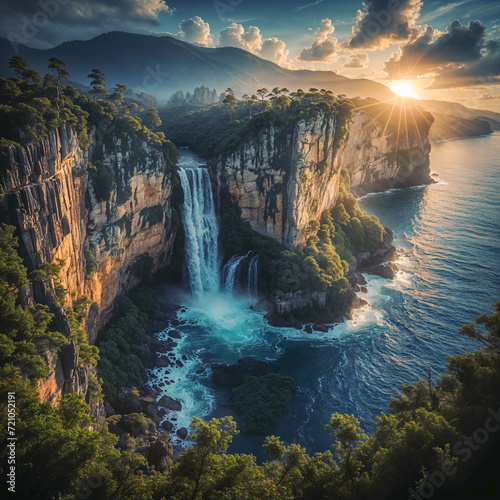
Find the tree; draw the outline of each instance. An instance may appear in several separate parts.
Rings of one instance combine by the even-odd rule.
[[[41,85],[42,81],[42,78],[38,72],[29,68],[27,62],[20,56],[12,56],[9,60],[9,66],[20,78],[26,82],[30,82],[34,85]]]
[[[234,421],[231,416],[220,419],[213,419],[206,423],[194,416],[191,425],[191,430],[189,438],[194,444],[181,455],[178,462],[171,472],[171,486],[165,497],[170,498],[169,494],[176,498],[181,498],[175,494],[182,492],[182,498],[193,500],[202,497],[202,492],[210,487],[216,480],[217,474],[223,474],[225,469],[223,461],[229,445],[234,437],[238,432]]]
[[[152,130],[160,126],[161,126],[162,122],[158,113],[157,109],[153,108],[150,108],[147,113],[146,116],[146,124],[148,128]]]
[[[97,99],[97,95],[100,94],[107,95],[108,93],[105,87],[105,81],[106,81],[104,73],[98,69],[94,68],[91,73],[89,73],[87,77],[92,80],[90,84],[92,88],[92,92],[94,96],[94,100]]]
[[[234,94],[228,93],[225,97],[223,101],[223,103],[228,105],[230,110],[230,121],[231,121],[234,108],[237,105],[238,101]]]
[[[61,80],[71,78],[71,74],[66,68],[65,70],[66,64],[63,60],[53,57],[49,59],[49,63],[48,68],[54,72],[56,79],[56,105],[59,111],[59,106],[58,102],[60,97],[60,84]]]
[[[261,98],[259,99],[264,100],[264,98],[269,92],[269,91],[266,87],[259,89],[256,92],[256,94]]]
[[[354,453],[355,449],[363,443],[368,437],[359,426],[359,420],[353,415],[344,415],[337,413],[331,415],[330,423],[324,427],[333,431],[336,441],[334,447],[338,455],[342,460],[340,464],[340,472],[352,485],[353,492],[357,491],[355,481],[359,476],[363,464],[355,457]]]
[[[110,99],[118,106],[122,105],[123,99],[123,95],[126,90],[128,90],[128,86],[121,84],[116,84],[115,88],[114,86],[113,92],[110,96]]]
[[[34,379],[46,376],[48,372],[48,368],[44,359],[47,349],[58,349],[69,342],[61,333],[50,331],[49,326],[53,317],[46,305],[38,304],[33,307],[29,307],[19,304],[17,299],[20,290],[29,284],[27,272],[17,251],[18,242],[13,235],[15,228],[2,223],[0,227],[0,323],[2,327],[0,334],[0,366],[13,366],[17,370],[30,378]]]

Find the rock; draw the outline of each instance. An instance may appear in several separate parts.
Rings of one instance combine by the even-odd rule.
[[[171,444],[160,440],[156,440],[147,448],[146,457],[150,466],[154,466],[158,467],[165,458],[173,456],[173,448]]]
[[[170,343],[166,342],[159,342],[155,344],[155,346],[156,352],[161,353],[167,353],[171,351],[172,350],[172,346]]]
[[[241,385],[247,377],[252,376],[258,376],[256,377],[278,372],[278,368],[274,365],[270,363],[261,361],[251,357],[246,357],[238,360],[238,363],[230,366],[223,364],[212,364],[212,381],[218,385],[230,388]]]
[[[285,317],[275,312],[272,313],[265,316],[271,326],[282,328],[294,328],[302,330],[302,323],[296,319],[290,316]]]
[[[180,334],[177,330],[171,330],[167,332],[169,336],[170,337],[176,339],[180,339],[182,338]]]
[[[130,394],[129,388],[121,387],[118,392],[116,405],[120,413],[125,414],[134,413],[138,413],[142,412],[142,405],[138,398],[135,397]]]
[[[171,432],[173,428],[173,423],[167,420],[166,420],[164,421],[163,421],[161,425],[164,430],[168,432]]]
[[[319,331],[324,333],[328,333],[330,329],[327,325],[323,324],[315,324],[314,323],[313,328],[315,331]]]
[[[360,286],[360,291],[363,293],[368,293],[367,287],[363,286],[361,288]]]
[[[200,368],[202,369],[198,369],[196,372],[196,374],[201,374],[205,372],[205,368]]]
[[[180,323],[178,319],[172,319],[171,321],[171,325],[175,327],[179,326]]]
[[[183,361],[177,360],[176,360],[175,364],[179,367],[183,367],[185,365],[181,362]]]
[[[103,399],[105,400],[103,401],[106,414],[106,417],[108,417],[116,414],[115,410],[113,408],[107,399]]]
[[[186,355],[182,355],[182,360],[187,361],[187,359],[188,359]]]
[[[168,367],[172,365],[172,364],[167,357],[163,356],[159,356],[156,358],[155,365],[158,367]]]
[[[178,429],[176,434],[182,439],[186,439],[186,438],[188,435],[188,430],[184,427],[182,427]]]
[[[174,411],[181,411],[182,409],[182,404],[178,401],[174,399],[169,396],[165,395],[158,401],[158,404],[167,408]]]
[[[384,262],[372,267],[367,270],[369,273],[374,274],[386,279],[394,279],[395,275],[396,275],[397,267],[393,264],[389,262]]]
[[[306,325],[304,329],[306,333],[311,334],[313,333],[313,330],[311,325]]]
[[[371,256],[370,252],[360,252],[356,257],[356,258],[358,262],[358,269],[361,268],[362,268],[370,261],[371,257]]]
[[[150,418],[157,424],[162,421],[162,417],[156,405],[157,404],[147,404],[144,409],[144,413]]]

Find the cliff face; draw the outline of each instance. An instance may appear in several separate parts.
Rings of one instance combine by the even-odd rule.
[[[245,143],[242,148],[225,158],[217,160],[216,167],[222,185],[226,184],[233,198],[241,208],[242,218],[249,221],[253,229],[262,234],[273,237],[291,249],[303,246],[306,241],[307,224],[314,219],[318,219],[323,210],[331,207],[335,204],[338,194],[340,168],[334,153],[335,119],[319,113],[315,118],[309,121],[300,121],[294,125],[291,131],[277,127],[271,127],[263,131],[258,141]]]
[[[348,169],[351,180],[351,189],[354,193],[359,195],[371,192],[383,191],[387,189],[408,187],[432,182],[430,178],[429,157],[430,150],[429,131],[432,121],[432,116],[415,122],[412,116],[403,109],[399,109],[393,116],[389,116],[388,120],[374,118],[370,113],[364,110],[355,111],[353,122],[349,125],[348,137],[341,156],[342,167]]]
[[[21,147],[9,147],[10,167],[2,179],[3,192],[0,198],[1,207],[9,212],[10,220],[18,226],[21,238],[21,250],[25,255],[29,270],[33,270],[44,261],[65,260],[59,278],[68,291],[67,303],[70,307],[74,299],[86,293],[93,302],[87,323],[89,342],[94,343],[99,328],[109,317],[114,299],[139,282],[143,274],[168,264],[175,234],[171,227],[171,214],[170,201],[172,188],[163,156],[151,152],[144,143],[147,159],[141,163],[134,163],[130,152],[117,141],[107,148],[98,141],[89,150],[81,150],[75,129],[69,125],[62,125],[37,146],[31,144]],[[88,384],[88,369],[78,367],[75,346],[71,343],[57,356],[48,353],[51,372],[47,380],[40,383],[39,392],[43,400],[52,400],[67,392],[86,392]],[[97,201],[93,184],[85,170],[95,155],[112,169],[115,178],[108,201]],[[58,327],[69,335],[69,329],[64,309],[55,310]],[[85,250],[90,250],[95,260],[96,271],[92,279],[88,277]],[[35,300],[43,300],[48,291],[35,288],[30,291]]]

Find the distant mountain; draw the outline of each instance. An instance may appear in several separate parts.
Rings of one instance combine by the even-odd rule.
[[[473,120],[477,119],[488,123],[492,130],[500,130],[500,113],[484,110],[469,108],[461,104],[452,102],[433,100],[417,100],[417,104],[433,114],[439,114],[450,115],[455,118],[460,118],[468,120]]]
[[[487,135],[492,133],[492,129],[490,125],[487,121],[475,118],[471,119],[433,112],[431,113],[434,117],[434,121],[430,129],[429,138],[432,141],[437,141],[446,140],[451,138],[464,137],[471,137],[483,135]]]
[[[350,96],[371,97],[381,100],[393,98],[394,94],[384,85],[365,79],[352,79],[327,71],[290,70],[238,48],[229,47],[217,48],[202,48],[168,36],[161,37],[120,32],[110,32],[86,41],[69,41],[51,49],[41,50],[18,45],[16,54],[10,42],[0,37],[0,76],[11,76],[7,61],[13,55],[19,55],[26,59],[30,66],[43,74],[47,71],[47,62],[50,57],[58,57],[66,62],[74,80],[88,84],[87,74],[94,68],[98,68],[105,73],[108,86],[112,87],[117,83],[123,83],[138,92],[145,92],[165,101],[178,89],[189,90],[202,85],[222,91],[229,86],[237,92],[253,92],[260,87],[286,86],[292,90],[299,88],[306,90],[311,87],[323,88]]]

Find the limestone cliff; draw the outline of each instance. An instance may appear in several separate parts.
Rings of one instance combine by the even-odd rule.
[[[318,219],[323,210],[333,207],[337,199],[340,169],[334,150],[336,123],[335,118],[320,112],[312,120],[300,120],[291,127],[272,126],[259,133],[259,140],[247,142],[238,150],[226,157],[217,159],[215,167],[219,176],[221,185],[227,185],[232,196],[241,209],[243,219],[248,220],[253,228],[260,233],[275,238],[291,249],[305,245],[307,224],[314,219]]]
[[[359,109],[355,111],[353,121],[348,128],[348,137],[341,155],[341,165],[349,171],[353,193],[360,195],[370,192],[383,191],[387,189],[408,187],[432,182],[430,178],[429,157],[430,150],[429,131],[433,117],[428,113],[420,111],[416,117],[404,108],[396,108],[394,112],[387,109],[379,111],[380,102],[375,109]]]
[[[44,261],[51,262],[61,258],[64,262],[60,275],[61,283],[68,289],[67,304],[71,305],[75,298],[85,294],[93,301],[87,324],[89,342],[94,343],[98,329],[109,317],[114,299],[139,282],[142,273],[154,270],[168,263],[175,233],[171,228],[171,211],[170,202],[172,187],[163,155],[152,151],[143,143],[146,159],[135,163],[128,145],[115,140],[105,146],[93,136],[95,145],[84,151],[80,148],[76,131],[72,126],[65,124],[48,134],[47,138],[38,145],[9,146],[10,166],[3,172],[0,204],[9,221],[18,227],[22,251],[30,272]],[[51,372],[48,379],[40,383],[39,392],[44,400],[52,400],[67,392],[87,392],[88,370],[78,367],[75,345],[70,344],[57,356],[48,353]],[[99,201],[96,197],[93,182],[88,176],[87,166],[95,157],[113,169],[114,179],[108,201]],[[69,335],[69,328],[63,308],[55,311],[59,329]],[[91,254],[95,260],[96,271],[90,280],[86,260]],[[30,290],[34,300],[43,300],[48,290],[38,290]]]

